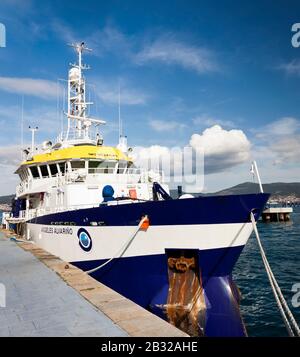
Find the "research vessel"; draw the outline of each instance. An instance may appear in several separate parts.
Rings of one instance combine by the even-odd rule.
[[[8,220],[24,237],[38,246],[85,271],[99,281],[193,336],[246,336],[246,331],[239,309],[240,293],[232,278],[232,270],[253,230],[250,218],[251,211],[258,219],[268,199],[268,195],[263,193],[238,195],[187,197],[171,198],[169,188],[160,172],[148,171],[135,166],[125,137],[121,136],[117,147],[107,146],[101,134],[101,127],[106,122],[88,116],[88,108],[92,103],[86,101],[86,79],[83,73],[87,67],[82,62],[82,53],[89,49],[82,43],[73,45],[78,55],[78,62],[71,65],[68,75],[68,92],[67,131],[61,133],[55,141],[44,141],[39,150],[35,148],[34,138],[35,128],[32,128],[32,146],[24,151],[24,160],[16,170],[20,178],[12,213]]]

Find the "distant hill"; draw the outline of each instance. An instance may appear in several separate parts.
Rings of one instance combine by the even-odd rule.
[[[263,184],[263,188],[265,192],[270,193],[274,195],[283,195],[281,196],[294,194],[300,196],[300,183],[270,183],[268,184]],[[223,195],[238,194],[255,193],[259,193],[259,184],[251,182],[246,182],[241,184],[225,189],[218,191],[213,194]]]
[[[8,195],[6,196],[0,196],[0,204],[11,204],[12,199],[16,196],[14,195]]]
[[[263,184],[263,188],[265,193],[271,193],[273,198],[286,198],[291,197],[300,199],[300,182],[292,183],[282,183],[278,182],[280,183],[275,183]],[[247,182],[213,193],[191,193],[196,196],[203,195],[226,195],[236,194],[259,193],[259,185],[255,183],[251,182]],[[177,197],[177,190],[171,190],[171,197]]]
[[[300,197],[300,182],[294,183],[275,183],[263,184],[264,192],[273,194],[271,196],[291,196]],[[221,195],[239,194],[254,193],[259,193],[259,185],[255,183],[250,182],[246,182],[241,184],[216,192],[216,194]]]

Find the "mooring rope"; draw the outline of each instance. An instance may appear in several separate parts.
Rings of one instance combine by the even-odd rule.
[[[253,228],[258,244],[262,258],[268,277],[274,295],[279,309],[286,327],[290,337],[294,337],[296,332],[296,336],[300,337],[300,329],[283,295],[274,275],[272,271],[266,256],[261,242],[255,219],[253,212],[252,211],[250,215]]]
[[[148,216],[146,214],[140,221],[137,227],[134,231],[130,237],[118,252],[108,260],[99,266],[92,269],[88,271],[85,272],[88,274],[90,274],[99,270],[108,264],[114,259],[116,258],[120,258],[124,253],[130,245],[133,240],[136,236],[145,221],[148,220]]]

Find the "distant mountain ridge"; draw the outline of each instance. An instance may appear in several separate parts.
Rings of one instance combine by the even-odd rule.
[[[277,183],[273,183],[263,184],[263,188],[265,193],[270,193],[273,199],[288,199],[288,198],[300,200],[300,182],[288,183],[279,182]],[[212,193],[191,193],[197,196],[202,195],[206,196],[215,195],[223,195],[240,194],[259,193],[259,186],[257,183],[250,182],[246,182]],[[177,190],[171,190],[171,197],[177,197]]]
[[[285,183],[279,182],[277,183],[273,183],[263,184],[263,188],[264,192],[273,194],[271,196],[291,196],[293,195],[300,198],[300,182],[290,183]],[[241,184],[216,192],[216,194],[223,195],[235,194],[258,193],[259,191],[259,185],[256,183],[250,182],[246,182]]]
[[[0,196],[0,204],[11,204],[11,202],[15,195],[11,194],[13,195]]]

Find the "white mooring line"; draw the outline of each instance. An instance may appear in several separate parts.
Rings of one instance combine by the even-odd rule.
[[[108,264],[114,259],[122,257],[125,252],[128,248],[140,230],[143,224],[147,219],[148,221],[148,217],[147,215],[143,217],[142,217],[138,225],[132,234],[126,242],[116,254],[114,255],[108,260],[99,266],[96,267],[88,271],[85,272],[88,274],[90,274],[95,272],[99,270]]]
[[[262,246],[257,226],[253,212],[251,212],[251,220],[256,237],[262,258],[268,277],[274,295],[279,309],[288,332],[290,337],[296,337],[294,336],[300,337],[300,329],[283,295],[274,275],[272,271]]]

